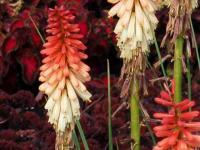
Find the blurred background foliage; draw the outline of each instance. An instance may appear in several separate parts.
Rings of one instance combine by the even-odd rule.
[[[117,77],[119,76],[122,63],[118,56],[118,50],[116,46],[116,41],[113,29],[117,19],[107,18],[107,11],[111,6],[104,0],[0,0],[0,150],[54,150],[55,134],[52,127],[47,121],[46,112],[43,107],[45,103],[45,97],[38,92],[39,83],[38,78],[42,55],[40,53],[42,46],[42,41],[35,28],[30,16],[34,21],[43,37],[46,37],[45,29],[47,24],[47,19],[48,7],[52,8],[56,5],[63,5],[73,13],[76,17],[76,21],[79,25],[82,33],[85,37],[83,40],[88,48],[86,52],[89,57],[86,62],[91,68],[91,72],[92,80],[87,83],[88,88],[93,94],[93,102],[87,105],[82,104],[82,111],[81,122],[91,150],[104,150],[108,149],[107,116],[107,87],[106,66],[106,59],[110,60],[111,71],[112,101],[113,143],[115,148],[126,150],[130,149],[129,124],[129,107],[119,97],[119,92],[120,88],[117,84]],[[146,78],[149,95],[141,100],[145,110],[149,113],[150,117],[157,110],[163,111],[164,109],[154,103],[152,98],[158,95],[160,88],[158,83],[153,84],[152,79],[162,76],[159,66],[155,68],[149,68],[146,72]],[[198,70],[195,52],[196,51],[192,50],[191,65],[193,98],[197,101],[197,109],[200,109],[200,92],[200,74]],[[156,14],[160,21],[156,32],[156,36],[159,43],[160,43],[165,33],[165,29],[168,18],[168,9],[164,8]],[[193,12],[192,19],[196,35],[197,43],[200,43],[200,7]],[[142,150],[148,150],[152,146],[152,142],[146,126],[142,123]],[[158,60],[154,45],[152,46],[149,61],[153,66]],[[169,58],[163,63],[169,76],[173,73],[173,65]],[[161,51],[162,57],[170,56],[170,52],[163,48]],[[150,125],[155,126],[154,122],[150,120]],[[188,85],[184,84],[185,92]]]

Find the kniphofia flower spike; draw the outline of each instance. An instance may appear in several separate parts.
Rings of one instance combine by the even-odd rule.
[[[149,45],[153,40],[154,29],[156,28],[158,21],[155,15],[155,11],[159,8],[159,4],[160,4],[159,0],[107,0],[114,5],[108,13],[110,17],[117,15],[119,19],[114,31],[116,33],[117,41],[117,45],[120,50],[120,56],[123,60],[123,66],[121,71],[121,75],[120,79],[123,83],[121,97],[127,97],[129,92],[131,82],[135,77],[139,77],[143,76],[146,68],[146,58],[149,52]]]
[[[124,59],[129,60],[137,56],[138,56],[139,51],[146,53],[149,51],[149,44],[153,39],[153,35],[151,29],[151,27],[153,31],[156,28],[158,21],[155,15],[155,12],[158,8],[158,2],[153,0],[108,0],[108,2],[115,4],[111,9],[109,12],[109,17],[116,15],[120,18],[116,26],[114,31],[117,35],[118,41],[118,45],[121,51],[121,58],[126,58]]]
[[[84,101],[90,101],[91,95],[87,90],[83,83],[90,80],[90,76],[88,72],[90,69],[84,62],[80,61],[87,58],[87,55],[83,53],[86,47],[80,40],[84,37],[79,33],[80,30],[78,25],[73,23],[75,18],[70,12],[65,10],[64,7],[55,7],[55,9],[50,9],[48,16],[48,24],[46,32],[49,34],[46,39],[47,41],[44,45],[44,49],[40,52],[45,56],[42,62],[43,64],[40,68],[41,71],[39,79],[42,83],[38,89],[43,92],[48,96],[48,99],[45,108],[49,117],[49,121],[54,127],[56,131],[57,135],[57,145],[62,145],[63,143],[67,145],[70,143],[72,131],[74,127],[75,122],[80,118],[80,107],[78,97],[79,97]]]
[[[162,125],[161,125],[154,127],[154,131],[156,136],[163,139],[157,143],[157,145],[152,149],[155,150],[195,150],[196,147],[200,147],[200,135],[198,135],[194,134],[200,131],[200,122],[194,122],[192,121],[194,118],[199,116],[199,111],[189,111],[189,108],[193,107],[195,104],[195,102],[190,100],[186,99],[177,104],[175,104],[173,100],[174,90],[174,83],[172,80],[172,87],[171,91],[167,90],[169,92],[163,91],[161,91],[160,96],[159,98],[155,98],[155,102],[161,105],[168,107],[170,107],[170,109],[168,113],[155,113],[154,116],[155,118],[159,119]]]

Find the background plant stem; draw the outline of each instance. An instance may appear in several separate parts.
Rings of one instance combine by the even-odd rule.
[[[179,103],[181,101],[182,97],[182,61],[183,47],[184,39],[180,36],[179,36],[176,41],[175,47],[174,58],[174,76],[175,86],[175,90],[174,99],[175,103]]]
[[[188,88],[188,99],[192,100],[192,86],[191,73],[190,60],[188,53],[187,56],[187,74]]]
[[[190,18],[190,23],[192,34],[192,40],[193,38],[195,48],[197,60],[199,69],[200,71],[200,59],[198,47],[196,39],[196,37],[193,25],[192,20],[190,15],[189,20]]]
[[[133,86],[131,88],[131,94],[132,92],[131,97],[130,104],[131,120],[131,139],[133,139],[134,140],[132,144],[131,145],[131,149],[134,150],[140,150],[140,122],[139,113],[140,115],[139,106],[140,108],[139,103],[139,84],[137,79],[134,79],[133,82]]]
[[[85,150],[89,150],[89,147],[85,136],[81,125],[79,119],[76,123],[77,127],[81,137],[84,147]]]
[[[111,95],[111,91],[110,76],[110,66],[108,58],[107,60],[107,72],[108,86],[108,129],[109,143],[109,150],[113,150],[112,135],[112,108]]]

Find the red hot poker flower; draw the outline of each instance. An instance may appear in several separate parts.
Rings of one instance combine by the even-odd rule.
[[[80,115],[80,107],[79,103],[78,98],[79,97],[85,101],[90,101],[91,95],[87,90],[83,83],[90,80],[90,76],[88,72],[91,69],[84,63],[80,60],[88,58],[84,51],[87,47],[80,41],[83,36],[79,32],[80,30],[78,25],[73,23],[75,17],[68,11],[67,11],[62,7],[55,7],[55,9],[50,9],[48,16],[48,24],[46,32],[49,34],[46,39],[47,41],[44,45],[44,49],[40,52],[45,56],[42,62],[43,64],[40,68],[41,71],[39,79],[42,83],[38,89],[43,92],[48,96],[48,99],[45,108],[48,110],[49,122],[53,124],[56,131],[57,135],[66,137],[69,142],[71,138],[71,132],[74,128],[75,121],[79,119]]]
[[[191,122],[194,118],[199,116],[199,112],[197,111],[187,111],[196,104],[194,103],[196,102],[186,99],[181,102],[177,104],[175,104],[173,100],[174,90],[174,83],[172,80],[172,86],[171,91],[165,92],[167,91],[161,91],[160,96],[159,98],[155,98],[155,102],[161,105],[166,106],[171,108],[168,113],[155,113],[154,116],[155,118],[160,119],[162,125],[161,125],[154,127],[154,132],[157,137],[162,138],[164,139],[160,141],[159,141],[155,147],[154,146],[153,150],[194,150],[196,146],[197,147],[200,147],[200,137],[199,135],[195,135],[194,133],[200,131],[200,122]]]

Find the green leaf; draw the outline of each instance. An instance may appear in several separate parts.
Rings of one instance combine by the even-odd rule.
[[[84,147],[85,150],[89,150],[89,147],[86,139],[82,128],[79,120],[76,122],[77,127],[81,137]]]

